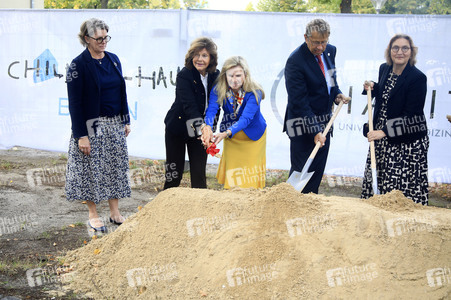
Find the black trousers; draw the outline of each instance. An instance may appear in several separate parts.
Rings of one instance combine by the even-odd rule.
[[[206,171],[207,153],[199,139],[192,137],[186,138],[182,136],[177,136],[172,134],[166,130],[165,137],[166,154],[165,175],[165,180],[164,189],[166,189],[179,186],[182,179],[185,162],[185,149],[188,149],[188,154],[190,167],[191,183],[191,188],[206,188]]]
[[[315,146],[313,141],[314,135],[301,135],[290,138],[290,155],[291,163],[290,176],[293,171],[301,172]],[[327,160],[330,144],[330,132],[327,136],[325,145],[319,149],[308,171],[309,172],[315,171],[313,175],[301,193],[308,193],[312,192],[317,194],[324,172]]]

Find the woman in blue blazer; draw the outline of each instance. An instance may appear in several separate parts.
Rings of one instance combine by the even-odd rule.
[[[266,122],[260,111],[260,104],[264,97],[264,92],[261,86],[252,80],[247,63],[241,56],[235,56],[226,60],[210,96],[209,105],[206,113],[205,122],[201,127],[203,144],[207,147],[212,143],[217,144],[224,139],[223,155],[222,155],[217,174],[218,182],[227,189],[234,186],[261,188],[265,187],[266,163]],[[212,125],[221,106],[223,110],[223,117],[220,126],[220,133],[213,135]]]
[[[424,107],[427,89],[426,76],[414,66],[416,62],[416,55],[418,51],[409,35],[398,34],[391,39],[385,53],[386,62],[380,66],[378,83],[370,81],[364,84],[364,95],[370,87],[376,98],[373,121],[374,131],[368,131],[368,123],[364,127],[364,134],[370,142],[375,140],[375,147],[377,167],[377,185],[382,195],[395,189],[403,192],[405,196],[417,203],[428,204],[428,172],[427,155],[429,144],[426,120],[424,113]],[[370,161],[370,155],[368,154],[361,198],[368,198],[373,195]]]
[[[104,222],[98,215],[95,205],[108,199],[110,211],[110,222],[119,225],[124,221],[124,217],[120,214],[118,207],[118,199],[132,196],[128,178],[129,165],[126,138],[130,131],[125,82],[122,73],[120,61],[115,54],[105,51],[107,44],[111,38],[108,34],[109,28],[102,20],[93,18],[83,22],[80,28],[79,39],[81,43],[86,49],[73,60],[67,72],[67,84],[70,116],[72,123],[72,135],[70,140],[66,179],[66,195],[68,201],[79,200],[86,201],[89,211],[89,225],[96,231],[107,231]]]

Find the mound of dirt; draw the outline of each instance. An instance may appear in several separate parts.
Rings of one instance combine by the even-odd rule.
[[[97,299],[333,299],[371,298],[376,299],[445,299],[451,295],[450,263],[451,245],[451,215],[449,210],[417,206],[407,211],[400,209],[382,209],[371,200],[367,203],[358,199],[298,193],[287,183],[262,190],[237,189],[222,191],[176,188],[164,191],[112,233],[68,254],[65,259],[75,270],[69,288]],[[391,193],[377,198],[382,202],[393,203],[392,197],[400,195]],[[394,202],[408,204],[412,200]]]
[[[422,209],[424,206],[417,204],[410,199],[406,198],[402,192],[398,190],[394,190],[384,195],[375,195],[367,200],[361,200],[366,201],[371,204],[377,207],[387,210],[396,212],[405,211],[412,211],[415,209]]]

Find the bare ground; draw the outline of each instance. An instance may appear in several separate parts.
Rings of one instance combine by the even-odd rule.
[[[0,150],[0,299],[87,299],[82,295],[78,295],[65,289],[61,282],[59,258],[69,250],[82,247],[92,239],[95,233],[87,227],[87,209],[84,204],[77,202],[70,203],[66,201],[64,193],[65,169],[67,155],[63,153],[38,150],[20,147],[15,147],[9,150]],[[131,164],[133,189],[131,198],[120,201],[120,209],[124,216],[132,215],[157,196],[163,185],[163,169],[161,161],[136,158],[131,157]],[[327,195],[358,197],[360,193],[361,178],[324,177],[319,193]],[[451,208],[451,200],[450,185],[432,186],[430,197],[430,205]],[[267,187],[287,180],[287,172],[282,170],[269,170],[267,174]],[[208,187],[215,189],[222,189],[214,177],[216,165],[208,165]],[[114,231],[116,227],[108,222],[108,204],[100,204],[99,213],[104,219],[109,231]],[[32,276],[35,269],[39,271],[46,270],[51,273],[44,282]],[[189,179],[183,179],[182,186],[189,186]]]

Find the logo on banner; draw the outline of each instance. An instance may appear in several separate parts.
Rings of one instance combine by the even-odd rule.
[[[58,62],[49,49],[45,49],[33,62],[33,66],[29,66],[28,60],[25,60],[24,74],[24,78],[27,78],[28,71],[34,71],[33,75],[33,79],[34,83],[37,83],[49,80],[53,78],[60,78],[64,76],[58,73]],[[11,78],[15,79],[19,79],[19,76],[15,76],[14,74],[18,74],[20,72],[14,72],[18,67],[12,67],[21,62],[15,61],[8,66],[8,74]]]

